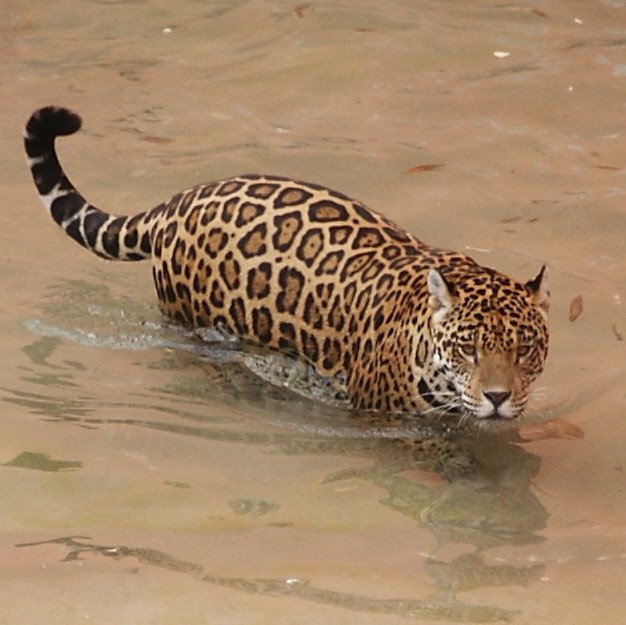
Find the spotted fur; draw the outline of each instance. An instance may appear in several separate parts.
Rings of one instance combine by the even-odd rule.
[[[547,317],[548,295],[545,269],[524,285],[459,253],[428,246],[364,205],[330,189],[277,176],[245,175],[195,187],[146,212],[130,217],[116,217],[89,204],[64,175],[54,148],[55,137],[74,133],[81,127],[80,117],[64,108],[46,107],[34,113],[26,125],[25,146],[35,184],[54,221],[74,240],[103,258],[121,260],[150,259],[160,308],[169,318],[194,327],[217,326],[256,344],[296,356],[313,366],[322,375],[344,379],[350,399],[355,408],[420,413],[427,411],[460,412],[478,419],[516,418],[526,405],[530,383],[542,372],[548,345]]]

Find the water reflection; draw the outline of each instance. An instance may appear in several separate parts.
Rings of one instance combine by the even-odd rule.
[[[308,581],[297,578],[277,579],[256,579],[216,576],[207,572],[201,564],[182,560],[156,549],[131,547],[124,545],[100,545],[85,536],[66,536],[48,540],[17,544],[16,547],[32,547],[56,543],[69,551],[62,561],[76,561],[85,553],[92,553],[115,559],[132,558],[144,565],[161,568],[190,576],[200,581],[250,593],[272,596],[294,597],[323,604],[362,612],[390,614],[418,619],[439,620],[473,623],[485,623],[497,621],[511,621],[519,612],[486,605],[471,605],[458,599],[458,592],[488,586],[519,584],[525,585],[537,579],[543,573],[543,565],[530,565],[522,567],[514,567],[507,565],[485,565],[479,554],[460,556],[448,564],[433,560],[426,564],[434,579],[436,592],[423,600],[411,599],[379,599],[320,588]]]
[[[171,373],[168,384],[135,396],[135,401],[115,402],[76,394],[77,376],[84,368],[80,363],[55,356],[64,341],[60,337],[37,337],[22,350],[31,363],[23,369],[22,380],[38,390],[4,389],[4,400],[50,420],[92,429],[123,425],[203,440],[256,446],[286,455],[339,454],[359,458],[366,466],[326,474],[325,483],[357,480],[385,491],[380,503],[432,532],[438,547],[426,560],[425,569],[434,589],[431,595],[419,598],[381,599],[330,590],[301,579],[262,579],[215,576],[203,563],[183,560],[171,553],[125,545],[102,544],[96,539],[68,536],[18,545],[24,548],[54,542],[67,549],[66,562],[90,553],[119,559],[132,558],[147,566],[163,568],[210,583],[261,595],[287,596],[363,612],[395,614],[411,618],[471,622],[488,622],[513,619],[515,612],[494,606],[463,602],[463,592],[490,586],[528,585],[543,575],[543,564],[511,565],[491,562],[488,550],[505,545],[524,545],[538,542],[548,514],[529,487],[540,466],[539,458],[515,445],[515,434],[495,434],[458,431],[421,420],[375,415],[359,416],[300,397],[285,388],[271,386],[251,373],[228,345],[202,346],[191,340],[181,342],[181,349],[166,354],[158,365]],[[260,515],[278,505],[273,502],[238,499],[229,503],[234,514]],[[204,406],[209,394],[213,402],[239,407],[249,419],[207,415]],[[426,466],[446,477],[434,484],[407,471]],[[462,545],[464,553],[451,559],[438,558],[438,550],[449,544]],[[121,333],[128,336],[145,328],[130,313]],[[158,340],[181,341],[180,337],[161,327]],[[128,407],[132,410],[132,418],[106,417]],[[189,374],[204,366],[210,381]]]

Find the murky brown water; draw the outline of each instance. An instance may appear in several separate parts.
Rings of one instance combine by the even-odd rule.
[[[626,612],[625,380],[626,194],[626,2],[615,0],[523,3],[481,2],[183,2],[58,1],[27,3],[3,2],[0,18],[2,173],[1,293],[0,586],[1,624],[156,624],[389,624],[416,622],[619,623]],[[531,423],[520,435],[455,438],[461,457],[479,458],[479,467],[460,476],[422,462],[385,428],[355,422],[342,412],[270,387],[239,367],[228,344],[207,347],[161,322],[146,265],[105,264],[65,239],[39,206],[21,151],[21,127],[34,107],[50,103],[69,105],[84,115],[85,131],[60,145],[62,160],[80,189],[95,203],[119,213],[140,211],[195,183],[246,171],[276,173],[328,184],[384,212],[428,242],[458,249],[522,279],[534,275],[543,260],[551,267],[554,298],[550,363],[538,386]],[[569,321],[570,302],[580,294],[584,308],[576,321]]]

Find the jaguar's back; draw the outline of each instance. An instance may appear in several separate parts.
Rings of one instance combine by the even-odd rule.
[[[66,109],[48,107],[33,114],[26,127],[25,143],[37,189],[55,221],[76,241],[104,258],[126,260],[152,259],[154,280],[161,309],[172,319],[194,326],[218,326],[249,341],[297,356],[316,367],[323,376],[344,376],[353,405],[361,408],[418,411],[433,407],[452,411],[469,407],[462,390],[467,371],[444,358],[454,361],[457,339],[444,336],[445,321],[461,310],[473,315],[468,331],[465,317],[456,323],[460,334],[467,330],[476,342],[487,317],[483,303],[481,323],[472,301],[489,301],[489,310],[500,310],[498,297],[515,303],[507,315],[511,331],[502,331],[494,351],[516,351],[521,341],[537,343],[534,368],[524,381],[498,379],[496,392],[491,381],[478,391],[479,401],[492,407],[490,416],[516,416],[525,404],[528,382],[540,372],[547,345],[544,311],[547,299],[543,273],[523,286],[463,255],[427,246],[379,214],[341,194],[319,186],[273,176],[245,175],[189,189],[151,210],[132,217],[117,217],[96,209],[83,198],[65,176],[54,151],[54,137],[75,132],[80,126],[80,118]],[[529,324],[535,326],[527,337],[521,329]]]

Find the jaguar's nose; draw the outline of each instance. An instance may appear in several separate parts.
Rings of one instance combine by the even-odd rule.
[[[483,395],[491,402],[495,410],[505,402],[511,395],[511,391],[483,391]]]

